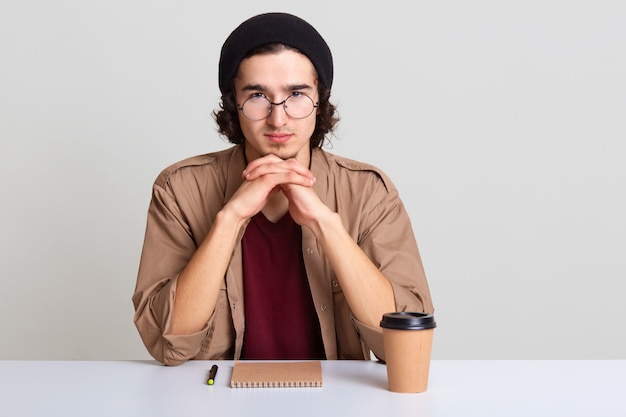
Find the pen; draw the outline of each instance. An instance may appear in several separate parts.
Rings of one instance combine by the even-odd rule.
[[[209,385],[213,385],[217,373],[218,367],[217,365],[213,365],[210,370],[209,375],[209,377],[207,383]]]

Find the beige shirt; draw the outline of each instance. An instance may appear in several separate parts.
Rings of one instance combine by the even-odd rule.
[[[214,313],[201,330],[190,335],[171,335],[173,304],[178,276],[208,233],[217,214],[241,184],[245,161],[242,146],[235,146],[226,150],[190,158],[173,165],[163,171],[155,181],[149,210],[144,244],[133,301],[135,309],[135,323],[145,345],[155,359],[167,365],[175,365],[190,359],[236,359],[240,357],[245,328],[241,241],[245,226],[241,231],[222,285]],[[317,180],[313,188],[322,201],[341,216],[346,230],[392,284],[397,311],[434,311],[418,249],[408,215],[395,187],[386,175],[373,166],[339,157],[317,148],[312,151],[311,170]],[[368,326],[356,319],[351,312],[337,278],[314,236],[307,228],[302,227],[303,256],[313,300],[319,320],[327,359],[368,359],[370,350],[379,358],[384,359],[381,329]]]

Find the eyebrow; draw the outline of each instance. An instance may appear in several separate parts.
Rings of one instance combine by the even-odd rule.
[[[295,91],[311,89],[313,87],[307,84],[295,84],[291,85],[287,85],[285,89],[287,91]],[[269,89],[268,88],[262,85],[258,84],[250,84],[245,86],[241,89],[244,91],[266,91]]]

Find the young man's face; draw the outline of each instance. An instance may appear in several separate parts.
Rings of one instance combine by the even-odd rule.
[[[304,55],[291,50],[284,50],[278,53],[255,55],[242,61],[234,81],[235,92],[237,104],[241,106],[251,97],[263,95],[273,103],[280,103],[292,94],[307,94],[316,104],[318,100],[317,85],[317,73],[311,61]],[[239,120],[246,144],[246,155],[249,161],[269,154],[273,154],[283,159],[296,158],[308,167],[309,163],[310,139],[315,127],[316,119],[316,108],[306,117],[298,119],[289,116],[282,105],[274,105],[268,118],[260,120],[250,120],[239,110]]]

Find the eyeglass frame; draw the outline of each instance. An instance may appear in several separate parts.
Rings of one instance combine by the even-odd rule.
[[[304,93],[300,91],[296,91],[289,94],[283,101],[275,103],[271,101],[268,97],[263,94],[260,96],[252,96],[248,98],[241,105],[236,103],[237,110],[241,111],[244,116],[248,119],[252,121],[259,121],[264,120],[270,117],[273,111],[274,106],[282,105],[286,115],[293,119],[299,120],[304,119],[310,116],[320,104],[319,101],[315,102],[313,100],[309,95]],[[301,117],[295,117],[291,116],[287,110],[286,103],[292,97],[296,96],[298,94],[306,97],[310,100],[313,105],[310,113],[305,116]],[[246,115],[243,108],[248,101],[252,99],[262,98],[261,97],[265,99],[269,104],[269,111],[265,117],[258,119],[253,119]]]

